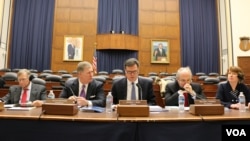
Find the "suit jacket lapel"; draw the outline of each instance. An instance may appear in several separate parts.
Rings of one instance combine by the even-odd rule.
[[[19,103],[20,98],[22,89],[21,87],[17,87],[14,92],[14,101],[15,103]]]

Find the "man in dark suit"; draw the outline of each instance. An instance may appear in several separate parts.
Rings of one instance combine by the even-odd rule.
[[[161,58],[162,57],[166,57],[167,55],[166,56],[166,51],[163,47],[163,45],[164,44],[160,43],[158,44],[158,48],[155,49],[153,55],[155,57],[155,61],[161,61],[160,57]]]
[[[113,102],[114,104],[118,104],[119,102],[119,100],[147,100],[147,103],[150,105],[155,105],[155,97],[153,91],[153,83],[152,79],[147,78],[143,77],[138,77],[139,75],[139,62],[138,60],[134,58],[129,58],[131,59],[126,60],[124,65],[125,73],[125,77],[118,79],[114,80],[112,87]],[[143,92],[140,92],[140,88],[137,86],[140,86],[142,91]],[[134,86],[134,90],[133,92],[133,88]],[[134,98],[133,96],[134,94]]]
[[[189,67],[183,67],[179,69],[176,74],[176,80],[173,82],[168,83],[166,87],[165,102],[166,106],[178,106],[178,97],[180,93],[186,94],[187,102],[187,106],[191,105],[189,104],[194,104],[194,100],[197,99],[206,99],[206,96],[204,95],[201,87],[200,84],[196,83],[192,83],[192,73]]]
[[[5,95],[2,99],[2,101],[3,99],[5,104],[16,104],[21,103],[19,104],[32,102],[33,105],[37,107],[42,105],[43,104],[43,100],[46,100],[47,95],[45,86],[32,83],[30,80],[31,76],[32,78],[30,71],[26,69],[21,69],[17,74],[19,85],[15,85],[10,87],[9,89],[9,93]]]
[[[85,62],[80,62],[77,67],[77,78],[70,79],[65,82],[65,86],[61,93],[59,97],[64,98],[66,98],[77,101],[77,104],[80,106],[96,106],[105,107],[105,97],[103,87],[103,83],[94,79],[93,78],[94,71],[92,66],[90,62],[84,61]]]
[[[75,53],[75,46],[73,42],[73,40],[71,37],[68,41],[69,43],[67,47],[68,57],[68,59],[74,59]]]

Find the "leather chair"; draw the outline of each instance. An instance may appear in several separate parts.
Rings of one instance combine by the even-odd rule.
[[[149,71],[148,76],[157,76],[159,75],[155,72],[150,72]]]
[[[217,77],[208,77],[204,79],[204,84],[218,84],[220,81],[221,80]]]
[[[93,76],[93,80],[94,79],[103,83],[105,83],[106,79],[105,77],[100,75],[101,76],[97,75],[99,76]]]
[[[41,72],[46,73],[52,73],[54,71],[50,70],[44,70]]]
[[[63,85],[64,85],[62,81],[62,76],[56,75],[50,74],[52,75],[47,75],[45,78],[45,80],[47,84],[52,83],[51,87],[49,88],[52,89],[61,89],[59,90],[63,89]]]
[[[45,86],[46,85],[46,81],[40,78],[36,78],[38,77],[32,79],[32,83],[37,84],[44,85]]]
[[[110,74],[106,71],[100,71],[99,70],[98,75],[107,75]]]
[[[50,73],[41,73],[41,74],[37,76],[40,78],[44,79],[49,75],[53,75]]]
[[[4,81],[17,81],[17,73],[13,72],[5,72],[3,76],[2,77]]]
[[[211,72],[207,75],[210,76],[219,76],[219,73],[215,72]]]
[[[168,76],[168,73],[166,72],[162,72],[158,74],[160,75],[159,76],[162,78]]]
[[[2,68],[1,70],[0,68],[0,72],[11,72],[11,69],[7,68]]]
[[[119,69],[113,69],[112,72],[114,74],[123,74],[124,73],[123,70]]]
[[[203,76],[207,74],[203,72],[202,72],[198,72],[194,75],[199,76]]]
[[[58,70],[58,74],[68,74],[68,71],[66,70]]]

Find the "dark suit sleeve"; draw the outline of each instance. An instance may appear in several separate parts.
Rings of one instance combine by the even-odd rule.
[[[193,89],[195,92],[197,96],[196,95],[196,99],[206,99],[206,97],[204,93],[203,92],[201,85],[197,83],[192,83],[194,84],[191,84]]]
[[[103,88],[103,83],[95,80],[94,79],[91,83],[91,87],[89,84],[89,88],[92,87],[91,89],[92,89],[90,97],[87,99],[90,100],[92,102],[93,106],[96,106],[105,107],[105,96]]]
[[[154,92],[153,89],[153,84],[152,80],[148,79],[143,80],[146,82],[144,83],[147,83],[146,91],[143,93],[147,93],[146,97],[148,98],[146,98],[148,105],[156,105]],[[144,87],[143,89],[145,89]]]
[[[167,84],[166,87],[165,92],[166,90],[165,97],[165,102],[166,106],[178,106],[178,95],[179,97],[178,90],[179,90],[177,86],[175,85],[177,85],[176,82],[171,82]]]

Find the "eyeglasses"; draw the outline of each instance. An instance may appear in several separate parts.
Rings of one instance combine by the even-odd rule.
[[[126,71],[126,73],[131,75],[132,74],[137,74],[139,72],[136,70],[134,71]]]

